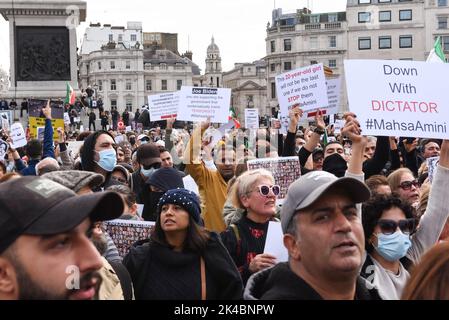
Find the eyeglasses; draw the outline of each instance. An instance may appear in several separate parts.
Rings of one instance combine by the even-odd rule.
[[[400,184],[399,187],[404,190],[410,190],[413,185],[416,188],[420,188],[421,184],[416,180],[412,180],[414,181],[405,181]]]
[[[152,168],[159,169],[161,167],[161,163],[157,162],[155,163],[154,163],[150,165],[143,165],[142,163],[142,167],[145,169],[143,170],[150,170]]]
[[[280,186],[278,185],[269,186],[267,185],[260,185],[262,186],[258,186],[259,193],[263,196],[268,196],[271,190],[275,196],[278,196],[280,193]]]
[[[387,235],[395,233],[398,227],[405,234],[409,234],[409,235],[414,233],[416,228],[416,220],[413,218],[409,218],[411,219],[407,219],[396,221],[388,219],[383,219],[379,220],[377,224],[378,224],[383,234]]]

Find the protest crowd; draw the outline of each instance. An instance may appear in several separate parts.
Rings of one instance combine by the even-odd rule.
[[[43,123],[41,135],[34,127],[24,128],[19,123],[2,125],[1,138],[3,149],[0,161],[0,299],[199,300],[337,300],[449,299],[449,243],[449,140],[418,138],[411,132],[405,137],[365,136],[357,113],[340,114],[341,127],[337,130],[336,119],[318,109],[310,116],[300,103],[292,105],[283,122],[275,120],[266,127],[243,129],[233,117],[220,124],[207,117],[190,123],[171,117],[153,122],[148,105],[133,113],[110,110],[99,100],[92,109],[91,95],[84,94],[74,105],[24,99],[20,108]],[[90,125],[82,129],[75,120],[84,109]],[[39,114],[32,114],[31,105],[39,105]],[[300,122],[309,118],[309,126],[301,126]],[[102,128],[95,128],[98,118]]]

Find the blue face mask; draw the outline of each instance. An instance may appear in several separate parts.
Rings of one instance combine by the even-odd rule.
[[[408,250],[411,246],[410,236],[405,234],[399,230],[391,235],[386,235],[381,233],[377,235],[378,239],[378,246],[374,248],[383,258],[391,262],[396,261],[402,258],[406,255]]]
[[[117,162],[115,149],[109,149],[108,150],[104,150],[99,152],[100,160],[96,163],[103,169],[108,172],[112,172]]]
[[[141,140],[141,145],[147,144],[149,142],[146,140]]]
[[[145,170],[141,165],[141,169],[140,171],[146,178],[150,178],[151,176],[157,169],[153,168],[151,168],[147,170]]]

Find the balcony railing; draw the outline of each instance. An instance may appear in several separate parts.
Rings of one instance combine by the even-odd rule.
[[[341,23],[339,22],[335,22],[331,23],[326,23],[325,25],[325,29],[337,29],[341,28]]]
[[[311,24],[306,24],[305,26],[305,30],[317,30],[321,29],[321,24],[319,23],[315,23]]]

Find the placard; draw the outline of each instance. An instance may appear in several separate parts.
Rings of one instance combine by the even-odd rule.
[[[43,114],[42,109],[46,107],[47,103],[47,100],[37,100],[33,99],[29,101],[29,115],[30,137],[32,139],[37,139],[38,135],[38,127],[45,127],[45,122],[46,118]],[[50,101],[52,118],[51,122],[53,129],[53,139],[56,141],[58,138],[57,128],[59,127],[64,128],[64,109],[61,101]]]
[[[24,131],[23,127],[21,123],[15,123],[11,125],[10,135],[12,142],[12,147],[15,149],[25,146],[27,143],[26,135]]]
[[[350,111],[356,114],[364,135],[383,136],[410,136],[424,138],[447,139],[449,135],[448,127],[449,111],[449,101],[448,97],[449,85],[446,79],[449,72],[449,64],[438,64],[415,61],[371,60],[345,60],[345,70]]]
[[[176,117],[178,112],[179,106],[180,92],[171,92],[162,94],[148,96],[148,100],[150,119],[151,122],[165,120],[169,118]]]
[[[288,252],[283,243],[283,233],[280,221],[278,222],[270,221],[268,226],[267,235],[265,243],[264,253],[272,255],[276,257],[276,263],[284,262],[288,262]]]
[[[245,109],[245,128],[250,129],[258,129],[259,127],[259,110],[257,109]]]
[[[182,87],[180,94],[180,105],[183,107],[179,109],[177,120],[199,122],[206,121],[209,117],[212,123],[221,123],[225,124],[228,123],[231,95],[231,89],[221,88],[184,87]]]
[[[429,182],[432,183],[433,181],[436,170],[439,163],[440,158],[439,156],[437,157],[433,157],[427,158],[428,174]]]

